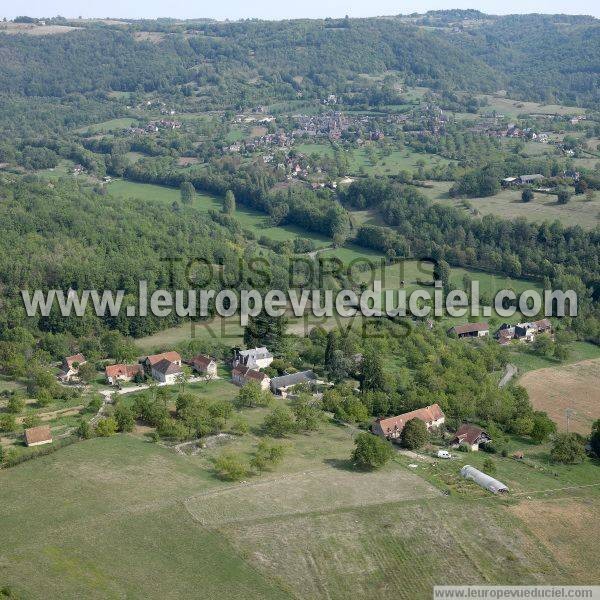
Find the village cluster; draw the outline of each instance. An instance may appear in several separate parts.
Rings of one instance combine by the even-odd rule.
[[[183,360],[180,354],[174,350],[142,357],[136,364],[113,364],[105,366],[105,383],[121,391],[123,383],[135,383],[128,391],[134,391],[148,387],[144,382],[149,378],[159,385],[176,385],[184,380],[183,365],[187,365],[197,379],[207,381],[219,378],[217,360],[209,356],[199,354],[188,360]],[[252,383],[258,385],[262,391],[284,398],[293,398],[299,385],[318,396],[322,395],[320,391],[331,384],[318,378],[312,370],[289,373],[270,378],[265,371],[275,359],[273,355],[265,346],[243,350],[236,349],[230,362],[232,383],[239,387]],[[372,433],[395,444],[400,444],[403,430],[408,422],[415,419],[423,422],[431,434],[443,432],[446,417],[440,406],[436,404],[394,416],[376,419],[371,428]],[[492,438],[486,430],[471,423],[463,423],[452,433],[443,433],[447,448],[475,452],[492,443]],[[502,344],[513,339],[532,342],[536,334],[551,331],[550,321],[545,319],[531,323],[521,323],[514,326],[502,324],[495,336]],[[57,378],[62,384],[79,383],[78,369],[88,361],[82,353],[63,358]],[[493,493],[503,493],[509,491],[506,485],[467,464],[461,471],[462,476],[475,482]],[[24,430],[24,438],[27,446],[37,446],[53,442],[49,425],[40,425]],[[462,338],[489,336],[489,329],[487,323],[473,323],[454,327],[448,332]],[[452,459],[451,452],[442,449],[436,453],[439,459]]]

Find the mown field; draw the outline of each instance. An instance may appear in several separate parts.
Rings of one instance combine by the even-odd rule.
[[[546,510],[567,517],[579,506],[593,523],[599,518],[596,487],[550,492],[561,486],[600,483],[598,465],[588,464],[556,470],[500,458],[495,459],[500,477],[517,488],[514,500],[497,499],[467,482],[463,489],[444,497],[432,484],[442,478],[426,471],[434,466],[419,462],[417,469],[408,469],[403,458],[391,463],[381,472],[365,473],[349,470],[347,461],[353,433],[346,428],[327,424],[321,433],[288,437],[288,455],[275,470],[237,485],[218,481],[209,469],[215,448],[195,456],[178,454],[135,434],[78,443],[54,454],[0,472],[0,519],[3,541],[0,551],[0,585],[8,585],[28,598],[166,598],[197,597],[200,589],[203,598],[371,598],[385,595],[408,600],[429,599],[434,584],[546,584],[591,583],[598,566],[591,529],[577,520],[574,528],[542,518]],[[441,467],[453,476],[465,461],[478,465],[484,456],[464,455],[459,462],[447,461]],[[253,444],[253,433],[232,444],[247,447]],[[255,409],[254,424],[262,420],[261,409]]]
[[[531,371],[520,378],[520,384],[526,388],[534,408],[547,412],[562,430],[566,429],[566,410],[572,410],[569,429],[588,436],[593,422],[600,417],[600,358]]]
[[[557,220],[566,226],[578,225],[586,229],[595,228],[600,222],[600,194],[596,193],[591,201],[588,201],[584,195],[573,196],[567,205],[559,205],[554,195],[535,193],[534,198],[530,203],[521,202],[521,190],[514,190],[506,189],[494,196],[479,198],[471,198],[467,200],[471,209],[475,209],[482,215],[491,214],[501,217],[511,219],[521,217],[534,222],[552,221]],[[435,201],[466,210],[463,199],[450,198],[435,186],[431,191],[423,190]]]
[[[257,238],[264,236],[272,240],[279,241],[292,240],[297,237],[303,237],[312,239],[316,245],[322,247],[331,243],[330,239],[294,226],[272,226],[265,214],[245,207],[238,204],[235,215],[241,226],[253,232]],[[135,182],[124,180],[115,180],[109,184],[108,190],[115,197],[120,197],[134,198],[141,201],[147,201],[158,202],[170,205],[174,202],[181,202],[179,190],[163,186]],[[197,193],[194,203],[195,207],[205,212],[211,210],[222,210],[222,199],[208,194]]]

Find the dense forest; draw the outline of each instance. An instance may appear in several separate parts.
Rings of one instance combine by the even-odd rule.
[[[117,28],[95,25],[60,36],[0,36],[0,89],[6,93],[58,97],[112,90],[123,91],[157,91],[184,83],[200,87],[208,105],[241,106],[273,99],[294,99],[299,91],[308,98],[326,86],[338,92],[359,73],[376,73],[388,70],[398,71],[409,85],[426,85],[434,88],[488,91],[504,89],[521,98],[591,105],[599,100],[600,28],[595,18],[537,15],[485,17],[476,28],[450,27],[442,14],[438,26],[425,29],[398,18],[267,22],[247,21],[231,23],[203,22],[140,22]],[[163,34],[158,43],[136,38],[135,33],[143,28]],[[248,82],[258,77],[264,83],[260,88]]]

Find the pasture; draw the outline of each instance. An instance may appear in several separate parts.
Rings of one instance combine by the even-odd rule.
[[[514,100],[501,95],[482,95],[481,98],[487,99],[488,104],[480,109],[480,113],[489,113],[493,110],[508,117],[515,118],[521,114],[571,115],[583,114],[585,110],[581,108],[550,104],[549,105],[523,101]]]
[[[575,492],[563,502],[561,493],[509,502],[480,494],[444,497],[418,474],[394,462],[378,473],[350,472],[343,461],[352,442],[347,429],[329,426],[320,434],[293,437],[289,454],[275,471],[241,484],[219,482],[204,465],[210,463],[200,456],[183,456],[133,435],[98,438],[70,446],[54,454],[0,472],[0,513],[4,543],[0,552],[0,582],[27,597],[146,598],[194,597],[200,589],[205,598],[369,598],[388,595],[405,600],[430,599],[433,584],[518,584],[588,582],[595,563],[589,534],[581,546],[561,523],[552,525],[561,536],[551,536],[540,519],[548,506],[554,513],[565,501],[595,514],[593,492]],[[33,486],[44,493],[29,494]]]
[[[125,117],[126,118],[117,118],[91,125],[78,130],[80,132],[88,135],[102,133],[108,133],[125,129],[133,126],[137,123],[137,119]]]
[[[596,193],[591,201],[588,201],[584,195],[572,196],[570,202],[564,205],[558,204],[556,196],[547,194],[535,193],[533,201],[526,203],[521,202],[521,190],[515,189],[505,189],[494,196],[479,198],[467,198],[468,205],[483,215],[492,214],[503,218],[512,219],[522,217],[530,221],[540,223],[544,221],[559,221],[566,226],[573,226],[578,225],[586,229],[594,228],[600,224],[600,194]],[[447,205],[456,207],[466,211],[464,199],[451,198],[441,192],[437,194],[432,192],[433,200]]]
[[[532,403],[535,409],[547,412],[563,431],[566,427],[566,412],[569,408],[573,411],[569,429],[585,435],[589,434],[593,421],[600,418],[600,404],[598,400],[598,392],[600,388],[600,358],[570,364],[530,371],[521,377],[519,384],[527,389]]]
[[[412,171],[417,170],[419,160],[424,161],[427,168],[438,165],[448,165],[451,161],[436,155],[416,152],[407,147],[386,150],[376,146],[362,147],[349,150],[340,150],[347,157],[349,168],[349,175],[357,175],[362,173],[370,175],[393,175],[405,170]],[[330,158],[335,156],[334,146],[327,142],[322,143],[305,143],[294,146],[300,152],[307,155],[316,154]]]
[[[286,241],[300,237],[312,239],[318,247],[324,247],[332,242],[324,236],[310,232],[292,225],[280,226],[272,226],[267,215],[238,204],[236,208],[235,217],[243,228],[249,230],[258,238],[264,236],[275,241]],[[111,182],[108,186],[109,192],[116,197],[132,198],[142,201],[158,202],[170,205],[174,202],[181,202],[181,197],[178,189],[158,185],[142,183],[119,179]],[[221,211],[223,199],[197,191],[193,206],[204,213],[213,210]]]

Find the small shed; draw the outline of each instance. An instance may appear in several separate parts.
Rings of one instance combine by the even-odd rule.
[[[43,444],[52,443],[52,439],[51,430],[48,425],[42,425],[31,428],[26,429],[24,432],[25,442],[28,447],[41,445]]]
[[[500,494],[508,493],[509,489],[506,485],[488,475],[469,465],[465,465],[460,472],[463,477],[474,482],[495,494],[502,493]]]

